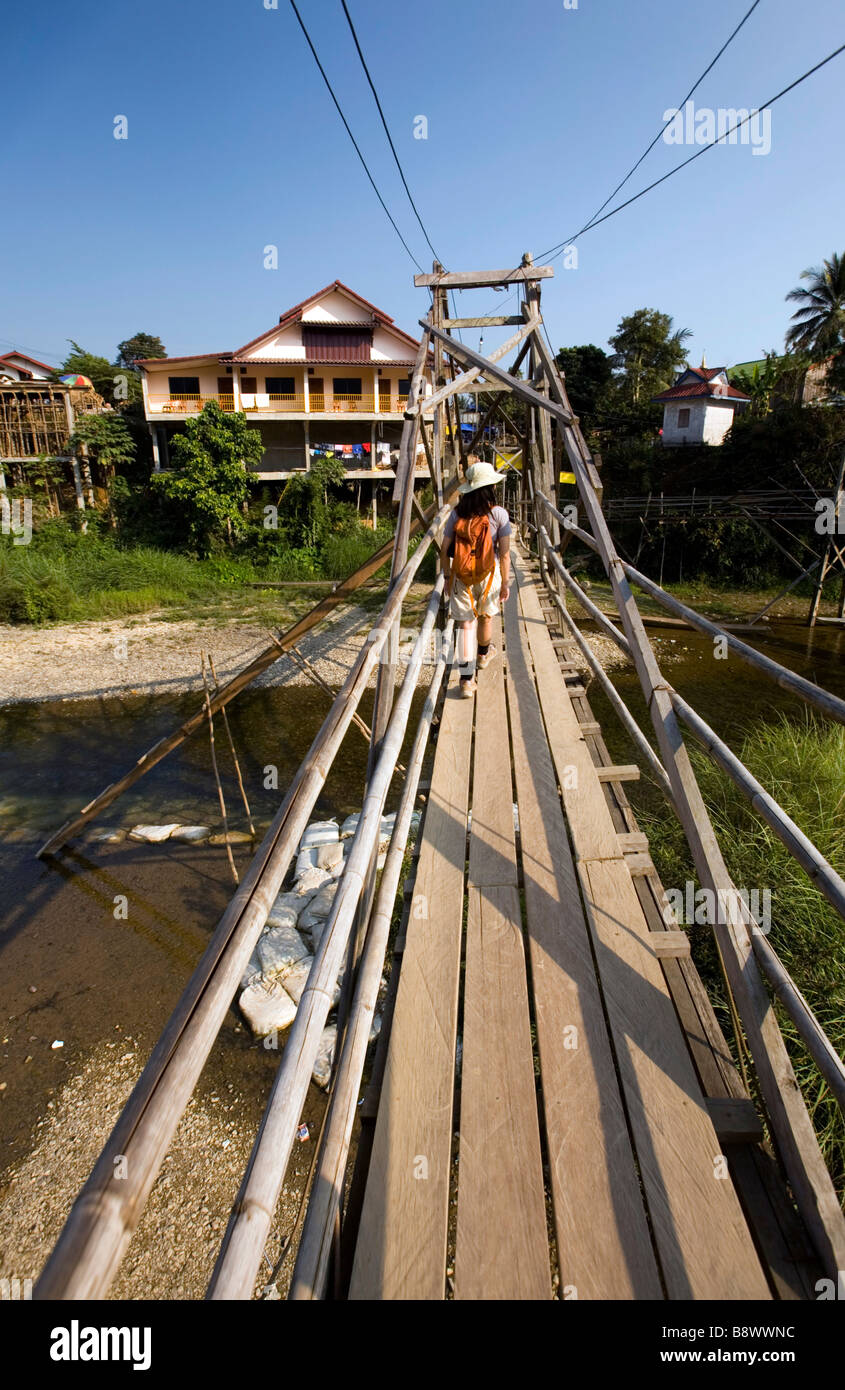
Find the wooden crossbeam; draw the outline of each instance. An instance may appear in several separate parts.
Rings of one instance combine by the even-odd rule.
[[[454,318],[448,318],[443,321],[443,327],[448,330],[477,327],[517,326],[522,324],[525,320],[520,316],[497,316]]]
[[[641,774],[638,765],[610,765],[596,768],[596,772],[599,782],[625,782],[639,780]]]
[[[518,284],[555,276],[552,266],[538,266],[531,264],[508,270],[452,272],[445,272],[414,275],[414,283],[416,287],[451,287],[467,289],[491,287],[502,285]]]

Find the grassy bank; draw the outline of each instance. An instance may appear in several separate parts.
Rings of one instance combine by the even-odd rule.
[[[845,1050],[845,924],[766,825],[760,821],[738,789],[705,756],[692,749],[693,762],[726,862],[738,887],[772,890],[771,943],[810,1005],[840,1056]],[[809,716],[801,724],[782,719],[761,726],[745,737],[739,753],[745,763],[841,875],[845,875],[845,728],[819,723]],[[845,1195],[845,1122],[784,1011],[776,1004],[779,1021],[824,1153],[841,1198]],[[638,809],[638,820],[649,837],[652,855],[666,889],[695,879],[685,838],[677,820],[667,814],[653,815]],[[693,931],[693,953],[726,1032],[730,1036],[730,1016],[715,947],[708,930]]]
[[[330,537],[318,554],[295,551],[284,553],[260,565],[247,558],[225,555],[203,560],[169,551],[142,546],[122,547],[107,536],[78,534],[63,527],[36,532],[28,546],[16,546],[4,537],[0,552],[0,622],[33,624],[115,618],[164,610],[176,615],[224,610],[229,617],[260,605],[256,582],[339,580],[363,563],[387,537],[362,528],[359,534]]]

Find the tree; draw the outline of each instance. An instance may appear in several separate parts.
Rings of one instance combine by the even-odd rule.
[[[800,306],[792,316],[792,326],[786,333],[786,348],[803,350],[816,362],[841,351],[845,345],[845,257],[835,253],[820,266],[804,270],[799,277],[806,282],[806,288],[796,287],[787,294],[786,300]]]
[[[63,364],[57,371],[57,376],[73,373],[86,376],[91,380],[96,391],[106,400],[111,403],[113,399],[115,368],[106,358],[88,352],[73,340],[69,340],[72,350],[67,356]]]
[[[168,355],[160,338],[140,331],[128,339],[118,344],[116,366],[137,370],[134,365],[136,359],[164,358]]]
[[[692,335],[689,329],[674,329],[671,316],[652,309],[640,309],[622,319],[614,336],[608,340],[615,350],[612,365],[625,398],[635,405],[670,385],[676,370],[686,362],[684,344]]]
[[[602,401],[606,396],[612,381],[612,360],[601,348],[591,344],[559,349],[555,361],[565,376],[567,394],[577,415],[592,423]]]
[[[225,415],[216,402],[208,402],[199,416],[186,422],[184,431],[174,438],[171,449],[173,471],[152,475],[151,484],[154,490],[179,505],[186,538],[194,549],[205,556],[224,535],[232,546],[235,535],[244,529],[243,507],[248,497],[248,470],[259,463],[265,451],[260,431],[248,427],[245,415]]]

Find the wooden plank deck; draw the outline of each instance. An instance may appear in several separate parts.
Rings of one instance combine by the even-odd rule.
[[[513,795],[502,661],[497,658],[480,678],[477,705],[468,883],[468,913],[463,1024],[455,1288],[456,1299],[550,1299],[552,1291],[544,1190],[513,815]]]
[[[454,673],[438,738],[349,1296],[358,1299],[445,1298],[449,1231],[455,1239],[455,1299],[548,1299],[552,1294],[550,1257],[558,1263],[562,1298],[766,1299],[770,1291],[720,1146],[666,976],[687,962],[661,955],[640,897],[655,881],[642,873],[643,841],[634,822],[610,813],[623,792],[618,780],[601,781],[589,742],[601,734],[581,730],[572,692],[562,675],[535,585],[516,559],[518,590],[505,615],[503,655],[480,674],[475,702],[458,698]],[[465,973],[461,984],[462,921],[466,895]],[[514,834],[513,797],[519,810],[519,840]],[[453,1130],[459,1133],[455,1184]],[[472,811],[467,868],[467,816]]]
[[[460,967],[473,702],[458,698],[455,670],[444,702],[375,1134],[350,1287],[351,1299],[444,1299],[453,1117],[454,1071]]]

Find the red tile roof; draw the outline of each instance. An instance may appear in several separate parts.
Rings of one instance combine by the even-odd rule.
[[[51,372],[55,369],[51,366],[36,359],[25,353],[14,350],[12,350],[0,355],[0,363],[7,362],[18,370],[26,372],[27,368],[22,368],[12,361],[13,358],[18,358],[25,362],[30,363],[46,371]]]
[[[651,399],[657,403],[679,399],[704,398],[715,400],[727,398],[748,401],[750,397],[723,381],[715,381],[726,373],[726,368],[688,367],[681,372],[674,385]],[[685,380],[691,376],[698,379],[691,381]]]

